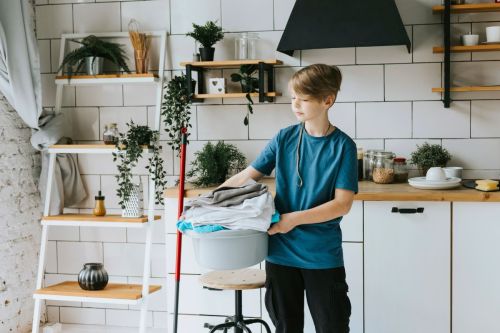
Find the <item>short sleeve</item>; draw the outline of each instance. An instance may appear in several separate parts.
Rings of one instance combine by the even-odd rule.
[[[356,146],[354,142],[349,139],[346,143],[346,148],[341,159],[341,163],[335,187],[336,188],[344,189],[353,191],[354,193],[358,193],[358,181],[357,158],[357,151]]]
[[[267,145],[257,158],[251,163],[251,166],[260,172],[268,176],[269,176],[274,169],[276,165],[276,161],[279,144],[280,132],[277,133],[268,143]]]

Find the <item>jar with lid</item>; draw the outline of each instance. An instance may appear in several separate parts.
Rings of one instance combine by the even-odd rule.
[[[364,154],[364,179],[367,180],[372,180],[372,175],[374,163],[374,156],[376,153],[383,152],[383,150],[373,149],[369,149],[371,150],[367,150]]]
[[[359,181],[363,180],[364,174],[364,169],[363,164],[364,162],[363,157],[363,148],[357,148],[357,157],[358,175],[358,181]]]
[[[119,132],[117,128],[117,124],[115,123],[111,123],[105,126],[105,130],[103,133],[103,140],[105,144],[114,144],[118,142],[119,136]]]
[[[406,159],[402,157],[398,157],[394,158],[394,181],[397,183],[406,183],[408,180],[408,170],[406,162]]]
[[[378,152],[374,154],[373,159],[373,164],[374,162],[372,176],[374,182],[381,184],[388,184],[394,182],[394,164],[393,160],[395,156],[392,152],[388,152],[382,151],[383,152]]]
[[[235,59],[240,60],[252,59],[256,59],[256,45],[259,38],[257,33],[248,32],[244,32],[239,35],[235,40]]]

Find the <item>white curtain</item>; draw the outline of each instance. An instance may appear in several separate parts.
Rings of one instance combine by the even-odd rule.
[[[41,99],[41,86],[40,63],[33,17],[34,13],[33,4],[28,0],[0,0],[0,90],[14,109],[18,112],[23,121],[31,128],[38,129],[38,120],[42,112]]]

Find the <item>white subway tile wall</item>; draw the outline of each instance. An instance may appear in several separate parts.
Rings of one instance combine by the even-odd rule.
[[[255,104],[248,128],[242,124],[247,111],[245,99],[215,99],[192,105],[192,127],[187,154],[187,167],[207,141],[224,140],[237,146],[251,163],[279,129],[297,122],[290,108],[288,80],[300,68],[316,62],[339,65],[343,75],[343,83],[336,104],[328,113],[333,123],[353,138],[358,146],[366,149],[386,149],[406,158],[420,144],[427,142],[439,144],[448,149],[453,156],[450,165],[463,165],[465,177],[500,177],[500,93],[461,93],[451,95],[455,100],[448,110],[443,107],[440,94],[431,93],[431,88],[442,84],[442,54],[433,54],[432,47],[442,44],[441,16],[432,14],[431,7],[441,0],[395,0],[412,45],[410,54],[404,46],[331,49],[296,51],[293,58],[275,51],[295,0],[259,0],[251,2],[244,0],[36,0],[36,17],[41,61],[43,106],[53,107],[55,103],[55,77],[59,64],[60,35],[64,33],[127,31],[130,18],[138,20],[143,30],[168,30],[164,76],[168,79],[182,71],[181,61],[191,61],[195,51],[195,41],[184,34],[192,30],[192,23],[202,24],[215,19],[227,33],[224,40],[216,44],[216,59],[225,60],[234,58],[234,40],[242,31],[258,32],[257,54],[261,59],[278,58],[285,63],[276,68],[276,90],[284,93],[274,103]],[[114,282],[141,283],[145,235],[143,230],[50,227],[45,281],[49,284],[75,279],[84,262],[101,260]],[[71,137],[82,142],[93,143],[100,140],[106,123],[117,122],[120,130],[125,130],[125,123],[132,119],[139,124],[154,124],[155,89],[150,86],[66,87],[63,103],[68,114],[72,116]],[[180,325],[194,332],[200,330],[204,322],[219,323],[224,319],[213,315],[230,315],[233,311],[233,293],[202,290],[196,275],[207,271],[197,265],[190,242],[186,240],[183,247],[183,271]],[[148,325],[158,328],[166,328],[167,314],[166,306],[172,307],[172,278],[165,289],[166,271],[173,272],[173,257],[165,258],[165,240],[170,253],[174,252],[176,215],[166,216],[167,228],[160,222],[154,226],[151,265],[152,282],[164,285],[163,290],[151,299]],[[48,302],[49,320],[73,323],[137,326],[139,307],[88,303]],[[87,213],[94,207],[94,197],[99,189],[105,193],[108,212],[120,214],[116,193],[116,168],[110,155],[80,155],[78,161],[88,193],[88,198],[68,211]],[[452,54],[452,76],[454,84],[499,84],[500,53]],[[453,44],[459,43],[459,35],[470,31],[480,34],[481,41],[485,40],[484,27],[500,23],[500,13],[456,15],[452,17]],[[162,132],[161,140],[170,187],[179,176],[179,159],[168,143],[168,136]],[[244,294],[244,310],[247,315],[262,316],[269,320],[260,301],[263,291],[254,290]],[[209,77],[224,76],[231,91],[240,88],[230,82],[230,75],[235,69],[209,71]],[[142,161],[137,169],[147,194],[147,172]],[[132,48],[127,45],[126,50],[133,68]],[[188,298],[198,299],[195,308],[186,303]],[[170,212],[177,212],[176,203],[169,201]],[[155,53],[151,62],[157,62],[160,56]],[[119,39],[121,44],[129,44],[127,39]],[[159,206],[157,214],[164,213]],[[155,43],[153,53],[159,48]]]

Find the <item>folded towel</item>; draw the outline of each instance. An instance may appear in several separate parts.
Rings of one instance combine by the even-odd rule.
[[[188,221],[184,220],[179,220],[177,223],[177,228],[180,232],[184,233],[189,230],[193,230],[194,232],[201,233],[205,233],[214,232],[222,230],[227,230],[229,229],[220,225],[204,225],[193,227],[192,223]],[[273,224],[279,222],[280,218],[280,214],[276,211],[272,216],[271,220],[271,224]]]

